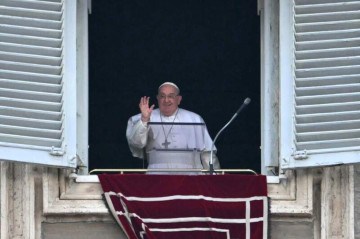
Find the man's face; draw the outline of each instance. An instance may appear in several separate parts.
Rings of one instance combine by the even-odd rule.
[[[163,85],[159,90],[157,97],[159,108],[161,113],[166,116],[169,116],[175,113],[178,108],[178,106],[180,103],[182,98],[178,93],[177,89],[173,86],[169,85]]]

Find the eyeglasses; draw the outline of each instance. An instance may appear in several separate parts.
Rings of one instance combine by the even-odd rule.
[[[165,100],[167,98],[171,100],[173,100],[179,95],[175,94],[171,94],[167,95],[162,94],[158,95],[158,98],[161,100]]]

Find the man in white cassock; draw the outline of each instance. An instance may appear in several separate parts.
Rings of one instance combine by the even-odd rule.
[[[171,82],[164,82],[158,89],[157,99],[159,108],[154,110],[154,105],[150,106],[149,101],[150,97],[146,96],[141,97],[139,107],[141,113],[131,117],[128,121],[126,135],[131,152],[134,157],[143,158],[148,160],[148,169],[153,169],[153,171],[166,172],[167,169],[174,170],[182,170],[186,173],[186,169],[209,169],[210,158],[213,142],[209,134],[202,117],[195,113],[178,107],[182,99],[178,86]],[[214,146],[212,155],[214,169],[219,169],[220,165],[216,155],[216,147]]]

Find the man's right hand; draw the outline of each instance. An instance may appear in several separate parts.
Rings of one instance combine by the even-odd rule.
[[[148,122],[150,121],[150,117],[152,112],[155,105],[154,104],[149,107],[149,101],[150,97],[144,96],[140,99],[139,107],[141,112],[141,119],[143,123]]]

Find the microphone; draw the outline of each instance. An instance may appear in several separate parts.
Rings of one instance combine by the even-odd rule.
[[[210,161],[209,166],[210,174],[212,175],[214,172],[213,157],[213,153],[215,145],[215,143],[220,134],[225,130],[237,116],[251,101],[251,99],[250,98],[246,98],[243,103],[236,112],[233,116],[228,122],[216,135],[213,141],[212,148],[211,146]]]
[[[246,98],[243,103],[238,110],[237,110],[234,116],[237,117],[235,115],[238,115],[251,101],[251,99],[250,98]]]

